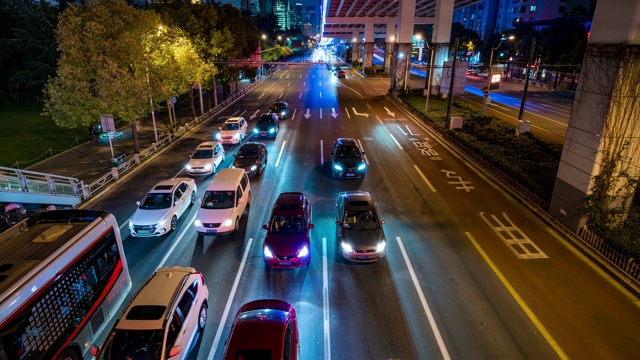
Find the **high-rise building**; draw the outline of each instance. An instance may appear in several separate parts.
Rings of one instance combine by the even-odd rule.
[[[320,8],[318,4],[313,6],[305,6],[305,12],[303,18],[303,23],[306,23],[310,24],[310,30],[314,36],[320,32],[320,17],[319,10]]]
[[[273,11],[276,16],[278,24],[281,30],[286,31],[290,29],[290,17],[289,4],[288,0],[275,0],[273,4]]]
[[[240,5],[241,5],[240,10],[249,12],[252,16],[256,16],[260,14],[260,5],[258,1],[259,0],[241,0]]]
[[[296,28],[294,29],[300,30],[302,29],[303,17],[303,5],[300,3],[295,3],[295,4],[291,9],[290,20],[290,24],[291,28]]]

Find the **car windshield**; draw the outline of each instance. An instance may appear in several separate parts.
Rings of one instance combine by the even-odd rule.
[[[224,209],[233,208],[235,199],[235,191],[207,191],[204,195],[201,206],[201,208],[206,209]]]
[[[171,193],[148,193],[141,203],[139,207],[141,209],[149,210],[166,209],[171,207]]]
[[[109,338],[103,347],[103,350],[97,359],[110,359],[153,360],[162,358],[161,354],[163,341],[163,331],[161,330],[116,330],[114,336]]]
[[[258,150],[254,149],[240,149],[237,154],[235,158],[244,159],[256,159],[259,157],[258,152]]]
[[[271,220],[269,230],[270,233],[279,235],[300,234],[304,233],[304,220],[302,215],[284,215],[274,214]]]
[[[260,124],[268,124],[272,122],[272,117],[268,117],[264,116],[266,117],[261,117],[258,122]]]
[[[213,156],[213,150],[195,150],[195,151],[192,156],[192,159],[211,159]]]
[[[359,148],[353,146],[351,147],[338,147],[336,151],[336,157],[339,158],[357,158],[361,157],[361,153],[359,149]]]
[[[272,107],[273,110],[283,109],[285,108],[284,104],[274,104]]]
[[[351,210],[346,210],[344,216],[344,227],[354,230],[369,230],[376,229],[379,227],[376,214],[373,210],[359,210],[355,211]]]
[[[238,130],[239,128],[238,124],[236,123],[226,123],[222,125],[222,130]]]

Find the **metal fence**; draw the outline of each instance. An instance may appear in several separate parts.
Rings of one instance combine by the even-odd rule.
[[[86,195],[84,192],[83,182],[75,178],[42,173],[31,171],[12,168],[0,167],[0,191],[11,191],[29,193],[72,196],[81,197],[81,199],[86,199]]]

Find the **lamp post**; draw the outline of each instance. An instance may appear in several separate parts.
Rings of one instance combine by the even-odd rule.
[[[455,41],[453,59],[452,64],[450,84],[448,91],[448,101],[446,114],[445,118],[446,128],[450,128],[451,122],[451,110],[453,98],[453,93],[455,82],[455,70],[458,50],[459,42],[459,38],[456,38]]]
[[[494,51],[499,49],[500,47],[507,38],[503,35],[500,40],[499,44],[495,47],[491,48],[489,63],[489,68],[488,75],[487,79],[486,92],[484,92],[484,96],[482,112],[482,116],[485,116],[486,112],[487,101],[489,96],[491,80],[492,76],[492,63]],[[515,38],[514,36],[509,36],[508,39],[511,40]]]
[[[519,111],[518,120],[522,120],[523,116],[527,93],[529,80],[529,69],[533,61],[534,51],[535,51],[536,39],[537,38],[533,37],[532,42],[529,59],[525,72],[525,84],[520,107]]]
[[[425,113],[426,114],[427,114],[429,102],[431,88],[432,80],[432,76],[434,68],[434,47],[429,45],[425,38],[425,45],[427,49],[429,49],[430,54],[429,67],[428,75],[425,76],[426,85],[425,83],[426,92]]]

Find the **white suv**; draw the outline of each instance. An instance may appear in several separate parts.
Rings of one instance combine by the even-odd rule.
[[[97,360],[116,359],[184,359],[196,342],[198,333],[203,331],[207,318],[208,297],[209,293],[202,274],[191,267],[166,267],[158,269],[133,298],[117,321],[102,347],[92,346],[91,351]]]
[[[237,169],[226,168],[220,170],[209,184],[203,197],[200,201],[201,205],[194,222],[198,234],[203,235],[222,235],[235,232],[239,229],[240,219],[243,215],[247,206],[250,202],[251,196],[249,179],[244,169],[236,168]]]
[[[220,144],[238,144],[246,135],[248,125],[246,120],[242,117],[231,117],[219,128],[220,132],[216,134],[216,138]]]

